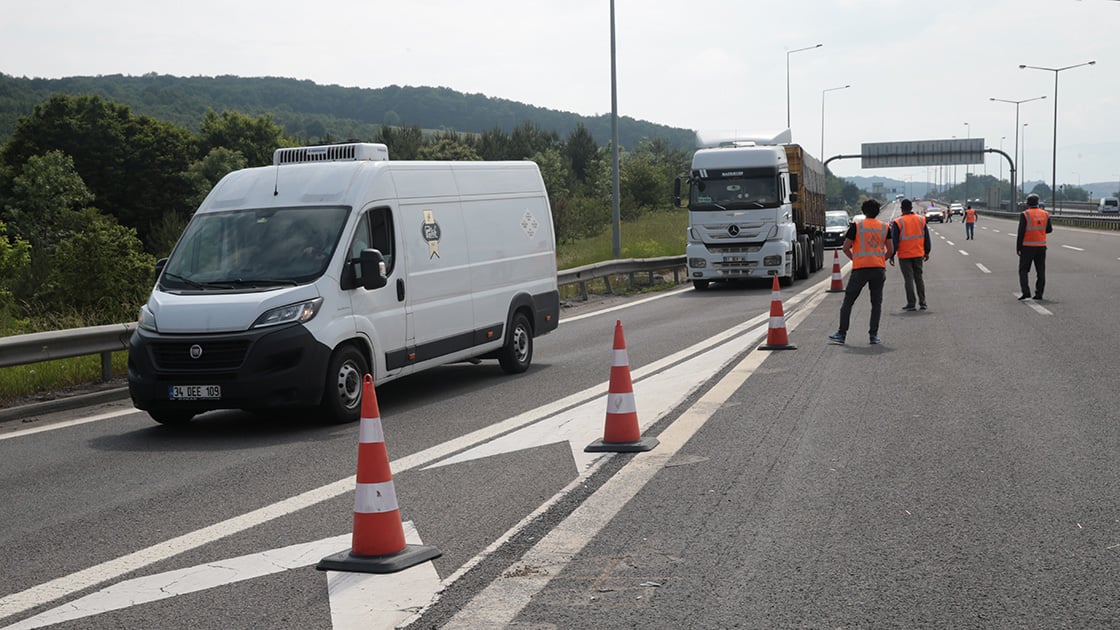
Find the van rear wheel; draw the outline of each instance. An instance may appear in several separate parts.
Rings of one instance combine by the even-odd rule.
[[[329,422],[341,424],[357,421],[360,417],[363,382],[364,376],[370,371],[365,356],[353,346],[346,346],[337,350],[332,356],[328,366],[324,391],[320,407],[324,419]]]
[[[519,312],[514,315],[510,331],[505,343],[499,354],[499,364],[505,372],[512,374],[525,372],[531,363],[533,351],[533,345],[532,328],[527,317],[524,313]]]

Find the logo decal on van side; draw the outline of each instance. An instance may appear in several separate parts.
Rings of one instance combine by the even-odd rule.
[[[429,243],[430,260],[435,257],[439,257],[439,241],[441,237],[441,230],[434,218],[434,213],[430,210],[424,210],[424,223],[421,225],[423,238]]]
[[[539,223],[534,216],[529,210],[526,210],[521,221],[521,227],[530,239],[532,239],[539,227]]]

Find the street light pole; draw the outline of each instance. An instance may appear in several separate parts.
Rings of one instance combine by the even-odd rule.
[[[1028,193],[1025,189],[1025,168],[1021,163],[1020,173],[1020,188],[1025,196]],[[1025,130],[1029,123],[1022,123],[1022,132],[1023,154],[1020,161],[1025,164]]]
[[[614,259],[619,259],[621,255],[620,204],[620,163],[617,98],[616,61],[615,21],[615,1],[611,0],[610,7],[611,96],[612,112],[611,122],[612,138],[612,225],[612,254]]]
[[[1012,167],[1018,169],[1020,176],[1020,180],[1022,180],[1023,172],[1019,151],[1020,126],[1019,121],[1019,108],[1021,104],[1032,101],[1046,99],[1045,95],[1021,100],[1012,100],[990,97],[989,101],[996,101],[1014,104],[1016,113],[1015,124],[1015,163]],[[1010,201],[1010,208],[1016,209],[1017,191],[1016,182],[1012,181]]]
[[[825,161],[826,157],[824,152],[825,126],[825,95],[827,92],[851,88],[850,84],[844,86],[829,88],[822,90],[821,121],[821,150],[820,159]]]
[[[964,191],[965,203],[967,206],[969,199],[969,172],[970,166],[966,161],[966,170],[964,184]],[[970,133],[971,129],[968,121],[963,123],[966,127],[966,141],[970,139]]]
[[[787,128],[791,128],[790,89],[790,68],[789,59],[791,54],[814,49],[823,46],[823,44],[819,43],[815,45],[788,51],[787,52],[786,74],[787,84]]]
[[[1022,64],[1018,65],[1020,69],[1035,69],[1039,70],[1050,71],[1054,73],[1054,101],[1053,105],[1054,113],[1053,136],[1052,171],[1052,203],[1051,212],[1057,212],[1056,199],[1056,158],[1057,136],[1058,91],[1058,75],[1062,71],[1083,66],[1094,65],[1096,61],[1091,61],[1059,68],[1053,68],[1033,66]]]

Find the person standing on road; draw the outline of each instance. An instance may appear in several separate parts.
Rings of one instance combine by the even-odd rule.
[[[968,205],[965,211],[964,220],[966,231],[966,240],[974,240],[974,228],[976,221],[976,212],[971,205]]]
[[[902,310],[915,312],[917,303],[921,310],[927,309],[923,269],[923,262],[928,261],[931,248],[931,240],[925,218],[912,212],[912,202],[905,198],[901,203],[902,215],[890,223],[890,242],[899,260],[898,265],[903,276],[906,296],[906,304]],[[894,255],[889,255],[890,266],[895,266]]]
[[[881,314],[882,298],[886,277],[886,260],[894,254],[893,243],[888,239],[887,226],[876,218],[881,210],[880,203],[872,198],[863,202],[861,209],[866,219],[849,224],[842,250],[853,264],[840,313],[839,330],[828,337],[830,341],[840,344],[845,344],[852,308],[865,285],[870,288],[871,308],[869,331],[869,341],[872,345],[881,343],[878,331]]]
[[[1052,233],[1052,226],[1049,213],[1039,207],[1039,195],[1032,193],[1026,199],[1027,208],[1021,214],[1018,225],[1016,249],[1019,260],[1019,277],[1022,294],[1018,299],[1023,300],[1031,298],[1028,276],[1033,262],[1036,274],[1034,299],[1042,299],[1045,286],[1045,264],[1047,245],[1047,234]]]

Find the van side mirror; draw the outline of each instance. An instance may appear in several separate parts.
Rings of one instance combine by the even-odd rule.
[[[160,277],[165,266],[169,259],[165,257],[158,260],[155,265],[155,280],[157,283]]]
[[[387,270],[383,255],[377,249],[365,249],[360,252],[359,260],[360,262],[360,271],[357,279],[361,286],[368,290],[374,290],[386,286],[387,282]]]

